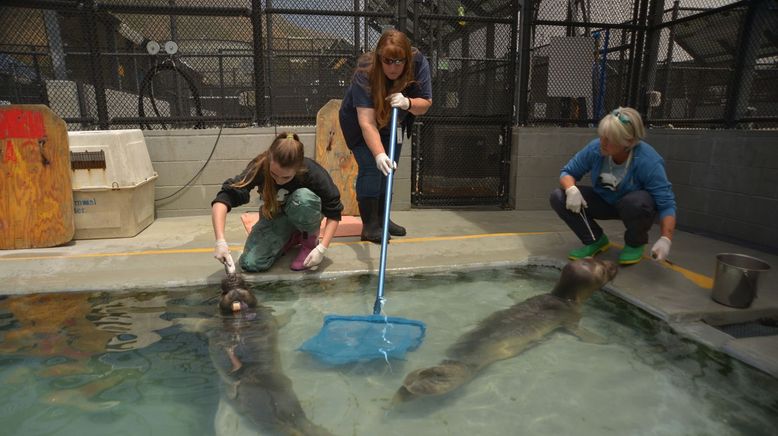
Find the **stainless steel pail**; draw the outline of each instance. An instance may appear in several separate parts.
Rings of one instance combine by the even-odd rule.
[[[723,305],[740,308],[746,308],[750,306],[757,295],[759,273],[770,270],[770,265],[762,260],[746,255],[731,253],[722,253],[717,255],[716,267],[712,295],[713,300]]]

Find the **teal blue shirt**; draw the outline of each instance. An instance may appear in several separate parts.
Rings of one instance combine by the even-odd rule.
[[[560,176],[570,175],[578,182],[586,173],[591,173],[594,191],[609,204],[614,205],[626,194],[639,190],[646,190],[654,199],[660,218],[676,215],[676,204],[672,186],[667,177],[662,157],[647,143],[640,141],[633,149],[632,159],[624,177],[614,191],[604,187],[599,177],[603,170],[603,164],[607,158],[600,154],[600,141],[598,137],[580,151],[562,168]]]

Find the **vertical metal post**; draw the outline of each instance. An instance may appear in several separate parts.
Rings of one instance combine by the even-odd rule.
[[[531,61],[530,57],[531,39],[533,22],[532,18],[533,12],[533,1],[523,0],[521,7],[521,22],[520,29],[521,33],[519,41],[520,46],[518,95],[517,104],[517,125],[526,125],[529,117],[528,112],[528,99],[529,77]],[[511,47],[517,47],[513,43]]]
[[[363,18],[355,14],[354,19],[354,42],[353,46],[354,50],[354,58],[355,60],[359,57],[360,53],[360,48],[361,44],[360,39],[361,34],[360,33],[361,22]],[[354,0],[354,12],[360,12],[360,0]]]
[[[640,91],[638,96],[639,106],[638,111],[646,115],[645,123],[649,124],[652,113],[652,109],[648,100],[648,93],[654,90],[656,75],[659,41],[661,34],[661,26],[664,10],[665,0],[652,0],[648,21],[648,26],[646,48],[645,56],[641,70]]]
[[[648,5],[649,0],[635,0],[639,2],[639,9],[637,37],[633,38],[634,42],[632,56],[632,61],[630,69],[630,83],[628,93],[628,98],[627,102],[628,106],[635,108],[639,100],[638,96],[640,83],[640,74],[644,42],[645,38],[647,13]]]
[[[267,123],[265,108],[264,90],[265,86],[264,75],[264,55],[262,39],[262,12],[261,8],[262,0],[252,0],[251,18],[252,28],[253,44],[254,84],[255,104],[254,123],[258,125],[266,125]]]
[[[495,56],[495,27],[494,23],[485,23],[485,57],[492,60]],[[497,64],[495,63],[493,68],[487,65],[484,72],[486,84],[495,84],[495,81]],[[489,86],[486,91],[487,95],[486,102],[495,102],[495,95],[497,90],[495,86]],[[506,112],[510,115],[510,109]],[[502,100],[502,96],[501,97],[496,101]],[[502,107],[497,110],[502,111]]]
[[[678,16],[680,0],[674,0],[671,21],[672,23],[669,30],[669,37],[666,58],[666,66],[664,79],[662,88],[663,93],[661,117],[666,119],[670,117],[670,112],[672,109],[672,105],[669,105],[671,96],[669,85],[671,77],[674,52],[675,22],[677,20]]]
[[[469,24],[461,27],[461,57],[464,58],[462,62],[461,73],[457,78],[457,87],[461,92],[460,107],[470,107],[471,97],[476,92],[480,93],[483,91],[475,87],[467,85],[473,80],[471,76],[471,73],[475,69],[470,67],[473,61],[468,59],[471,57],[470,52],[470,38],[471,36],[470,29],[472,25]]]
[[[225,89],[224,78],[223,51],[220,47],[218,50],[218,61],[219,77],[220,99],[220,113],[221,117],[226,117],[225,110]],[[233,78],[233,85],[235,82]]]
[[[268,123],[273,123],[278,124],[278,120],[274,111],[273,92],[273,75],[276,58],[274,56],[275,41],[273,35],[273,14],[269,12],[266,16],[266,28],[267,41],[265,53],[266,57],[265,61],[266,83],[267,98],[263,100],[267,113],[266,117]],[[272,10],[272,0],[266,0],[266,7]]]
[[[54,78],[57,80],[67,80],[67,71],[60,27],[59,22],[59,15],[57,11],[51,10],[44,10],[43,13],[44,22],[46,30],[51,61],[53,66]]]
[[[188,105],[184,106],[183,95],[179,74],[173,74],[174,81],[175,99],[176,104],[171,106],[176,108],[178,113],[176,115],[183,117],[191,116]],[[170,35],[172,42],[177,40],[177,16],[172,14],[169,16],[170,28]],[[168,3],[171,7],[176,5],[176,0],[169,0]]]
[[[398,29],[404,33],[409,34],[407,24],[407,4],[406,0],[399,0],[397,7],[397,13]],[[409,35],[412,39],[415,35],[416,26],[414,26],[414,31],[413,35]]]
[[[105,130],[109,129],[109,122],[104,82],[102,72],[102,62],[99,47],[97,28],[96,9],[97,5],[95,0],[86,0],[85,5],[84,17],[86,34],[90,55],[90,64],[92,75],[92,83],[94,84],[99,128]]]
[[[766,34],[765,27],[771,20],[767,5],[769,1],[761,0],[753,0],[748,3],[748,9],[742,23],[736,52],[735,67],[728,81],[727,100],[724,117],[726,127],[733,128],[737,126],[738,121],[746,111],[755,74],[755,65],[762,38]]]
[[[118,90],[122,90],[122,79],[119,74],[120,60],[118,54],[118,43],[116,35],[118,29],[116,27],[110,28],[106,34],[106,42],[111,53],[114,53],[108,58],[110,65],[110,72],[108,80],[109,82],[109,86],[115,83]]]

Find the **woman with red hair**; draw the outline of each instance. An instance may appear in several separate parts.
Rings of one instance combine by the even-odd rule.
[[[381,244],[383,210],[386,195],[385,178],[395,168],[402,146],[402,134],[398,134],[394,156],[388,156],[390,135],[390,116],[392,108],[400,108],[398,122],[409,135],[414,116],[426,113],[432,104],[431,75],[428,61],[416,48],[412,47],[408,37],[400,31],[392,29],[384,32],[380,38],[375,50],[360,56],[355,74],[342,102],[339,114],[340,123],[347,145],[352,151],[358,164],[358,173],[356,183],[356,194],[363,226],[361,239]],[[389,235],[404,236],[406,232],[405,228],[389,221]]]

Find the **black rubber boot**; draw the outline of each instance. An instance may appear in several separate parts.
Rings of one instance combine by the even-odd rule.
[[[382,218],[380,215],[381,208],[378,199],[373,197],[365,197],[358,200],[360,215],[363,225],[361,235],[361,241],[369,241],[377,244],[381,244],[382,233],[381,224]]]
[[[390,217],[389,224],[389,234],[392,236],[406,236],[406,229],[402,226],[399,225],[393,222]],[[385,204],[385,197],[379,199],[380,205],[380,213],[381,225],[383,222],[383,216]]]
[[[406,229],[402,226],[399,225],[395,223],[390,219],[389,222],[389,234],[393,236],[405,236],[406,234]]]

